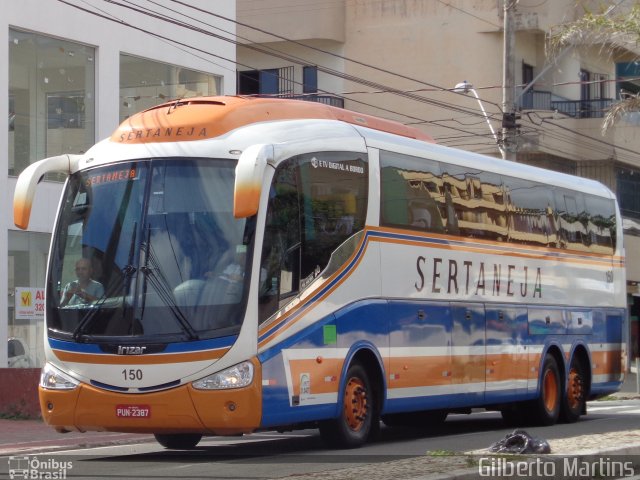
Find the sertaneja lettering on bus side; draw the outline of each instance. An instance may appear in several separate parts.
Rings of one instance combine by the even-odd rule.
[[[541,267],[535,267],[535,274],[526,266],[520,268],[515,265],[492,264],[486,267],[484,262],[462,261],[461,269],[458,260],[448,259],[448,268],[442,258],[433,257],[430,262],[423,256],[418,256],[416,263],[418,279],[415,283],[415,287],[418,292],[422,292],[427,284],[427,277],[431,277],[431,293],[459,294],[461,289],[466,294],[501,296],[516,296],[536,298],[542,298],[542,271]],[[523,279],[518,288],[515,280],[516,274]],[[431,276],[425,276],[425,267],[430,267]]]

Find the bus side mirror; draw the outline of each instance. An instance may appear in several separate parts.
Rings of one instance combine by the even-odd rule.
[[[45,174],[55,172],[64,173],[69,175],[82,155],[67,155],[65,154],[44,159],[30,165],[19,175],[14,194],[14,222],[17,227],[24,230],[28,227],[36,186],[42,179]]]
[[[274,150],[273,145],[259,144],[251,146],[244,150],[239,159],[236,169],[234,192],[234,202],[233,213],[235,218],[246,218],[256,214],[258,210],[263,179],[267,164],[273,161],[274,157]]]

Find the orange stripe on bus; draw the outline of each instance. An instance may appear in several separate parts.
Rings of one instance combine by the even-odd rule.
[[[459,243],[476,244],[482,244],[491,247],[499,246],[504,247],[509,243],[477,238],[472,239],[464,237],[430,232],[427,234],[423,234],[417,231],[386,227],[371,227],[367,230],[408,236],[414,236],[417,238],[426,238],[431,237],[446,240],[455,241]],[[574,250],[531,245],[517,245],[518,249],[538,251],[542,253],[546,253],[553,252],[562,255],[577,255],[583,257],[589,257],[600,258],[604,260],[610,260],[624,262],[624,257],[610,255],[601,253],[585,252]]]
[[[343,362],[343,359],[329,359],[325,358],[320,362],[314,359],[290,360],[291,379],[294,394],[301,393],[301,377],[306,374],[309,376],[310,386],[309,393],[313,394],[334,393],[338,392],[340,374]]]
[[[614,350],[604,351],[595,351],[591,352],[592,368],[592,372],[594,375],[601,374],[618,374],[622,372],[622,352],[619,348]]]
[[[370,240],[382,243],[397,244],[420,247],[430,246],[428,247],[444,250],[460,251],[485,254],[490,251],[492,255],[522,258],[532,258],[547,261],[553,261],[565,263],[571,263],[587,265],[600,265],[606,267],[611,267],[612,263],[611,259],[604,259],[600,260],[594,259],[580,259],[570,258],[554,255],[545,255],[541,253],[534,253],[503,251],[494,251],[487,248],[474,247],[470,247],[432,242],[422,240],[403,240],[375,237]]]
[[[129,355],[87,354],[54,349],[53,352],[60,361],[78,363],[103,364],[118,365],[148,365],[157,364],[180,363],[219,359],[228,351],[228,347],[224,349],[210,350],[198,352],[154,355]]]

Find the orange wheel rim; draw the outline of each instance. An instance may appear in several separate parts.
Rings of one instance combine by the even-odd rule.
[[[567,398],[569,406],[573,409],[577,409],[580,405],[582,401],[584,395],[583,382],[579,372],[576,368],[571,368],[569,374],[567,394]]]
[[[557,403],[558,391],[559,391],[557,379],[552,370],[546,370],[543,381],[543,395],[544,403],[545,407],[548,412],[552,412],[555,410]]]
[[[368,402],[364,383],[361,379],[353,377],[349,380],[345,388],[344,405],[345,418],[348,425],[353,431],[359,431],[363,426],[366,419],[368,408]]]

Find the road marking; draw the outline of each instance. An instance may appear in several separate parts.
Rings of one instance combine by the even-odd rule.
[[[617,409],[622,408],[622,407],[618,405],[616,406],[605,406],[599,407],[601,406],[595,407],[589,406],[588,409],[589,412],[598,411],[603,411]]]

